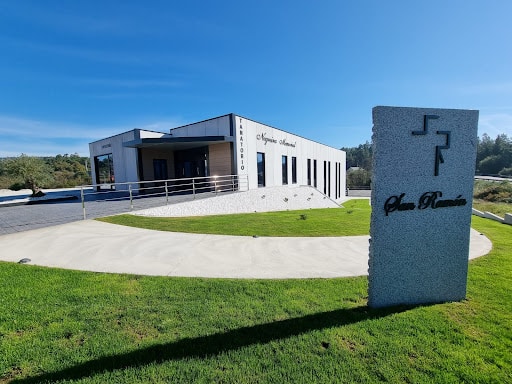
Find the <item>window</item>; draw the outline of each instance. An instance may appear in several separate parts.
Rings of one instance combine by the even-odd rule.
[[[258,187],[265,187],[265,154],[258,151],[257,156],[257,165]]]
[[[313,164],[313,171],[314,177],[313,179],[314,183],[314,187],[317,188],[317,161],[316,158],[313,162],[314,166]]]
[[[296,157],[292,157],[292,184],[296,184],[297,182],[297,159]]]
[[[307,159],[307,185],[311,186],[311,159]]]
[[[339,194],[340,198],[342,196],[341,189],[341,164],[340,162],[339,171]],[[345,192],[344,191],[343,196],[345,196]]]
[[[338,197],[338,162],[335,162],[335,199],[339,198]]]
[[[283,185],[287,185],[288,183],[288,165],[287,156],[282,155],[282,183]]]
[[[338,192],[338,197],[339,199],[342,195],[341,194],[341,163],[338,163],[338,182],[337,186]]]
[[[94,157],[96,172],[96,180],[97,184],[108,184],[115,183],[114,168],[113,161],[113,157],[112,153]]]
[[[329,160],[328,165],[328,195],[330,198],[331,194],[331,163]]]
[[[325,196],[327,193],[327,163],[328,162],[324,161],[324,192],[323,192]]]

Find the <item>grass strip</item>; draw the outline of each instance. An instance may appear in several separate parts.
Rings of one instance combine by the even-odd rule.
[[[483,212],[487,211],[495,214],[502,217],[507,213],[512,214],[512,204],[508,203],[500,202],[490,202],[483,200],[473,200],[473,208]]]
[[[194,217],[147,217],[126,214],[106,217],[97,220],[110,223],[149,229],[176,232],[230,235],[249,236],[264,236],[301,237],[346,236],[365,235],[369,233],[369,227],[371,207],[366,199],[360,200],[350,200],[343,204],[343,208],[312,209],[306,210],[271,212],[250,213],[246,214],[218,215]]]

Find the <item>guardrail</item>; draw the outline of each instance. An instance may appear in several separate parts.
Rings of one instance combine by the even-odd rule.
[[[476,174],[475,179],[480,180],[491,181],[495,181],[499,182],[504,181],[512,182],[512,177],[508,176],[492,175],[477,175]]]
[[[134,209],[134,201],[139,200],[153,198],[160,198],[160,203],[155,205],[168,205],[173,198],[179,196],[183,198],[179,201],[194,199],[199,195],[204,198],[209,194],[214,194],[248,190],[248,175],[224,175],[222,176],[215,176],[188,178],[117,183],[93,185],[85,185],[80,187],[80,194],[84,221],[87,217],[86,207],[89,203],[96,202],[106,202],[125,201],[129,202],[130,211]]]

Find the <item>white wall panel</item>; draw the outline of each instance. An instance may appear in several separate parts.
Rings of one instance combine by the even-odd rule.
[[[90,152],[90,156],[93,172],[92,171],[93,183],[96,183],[95,165],[94,161],[94,157],[112,153],[113,158],[113,162],[115,182],[120,183],[129,182],[138,180],[137,153],[137,149],[123,147],[123,143],[138,138],[138,130],[134,130],[94,142],[89,144]],[[127,189],[121,186],[117,189]]]
[[[230,121],[231,115],[226,115],[219,117],[215,118],[196,123],[191,124],[186,126],[175,128],[170,131],[173,137],[187,137],[210,136],[230,136]]]
[[[345,196],[345,152],[260,123],[242,117],[236,116],[235,121],[235,146],[238,174],[249,174],[249,188],[253,189],[258,187],[257,174],[257,152],[265,153],[266,177],[266,186],[277,186],[282,185],[282,156],[286,155],[288,159],[288,185],[292,186],[292,157],[297,157],[297,185],[307,185],[307,159],[311,159],[311,182],[313,186],[314,173],[313,168],[314,160],[317,160],[317,189],[323,192],[324,180],[324,161],[331,162],[331,190],[330,197],[336,201],[336,163],[340,163],[340,171],[339,188],[342,196]]]

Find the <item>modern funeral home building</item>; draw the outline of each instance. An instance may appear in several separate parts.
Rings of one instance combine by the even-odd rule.
[[[346,176],[346,156],[345,152],[234,114],[228,114],[210,119],[171,129],[169,133],[165,133],[136,129],[96,141],[89,144],[93,182],[96,187],[107,184],[131,182],[223,176],[233,175],[248,180],[244,187],[240,184],[240,190],[285,185],[290,187],[304,185],[312,186],[335,201],[345,196]],[[122,185],[116,188],[122,189]]]

